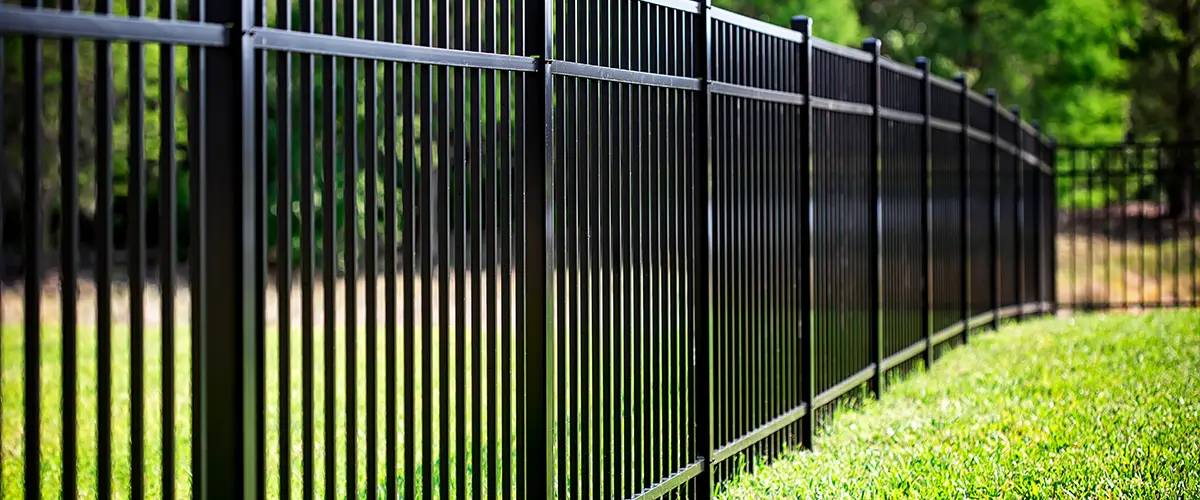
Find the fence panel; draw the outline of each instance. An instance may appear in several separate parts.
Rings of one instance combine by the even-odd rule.
[[[800,189],[802,134],[800,80],[802,73],[777,69],[796,67],[801,58],[800,33],[755,31],[753,21],[737,26],[735,14],[714,10],[716,41],[713,57],[715,80],[712,90],[713,155],[712,166],[713,276],[712,289],[713,347],[721,354],[713,368],[714,451],[711,463],[719,479],[737,470],[739,460],[753,461],[779,453],[785,444],[795,444],[806,408],[801,389],[806,366],[801,351],[801,325],[808,320],[800,316],[800,261],[795,250],[799,245],[800,211],[795,195]],[[746,57],[743,46],[763,57]]]
[[[926,312],[924,308],[924,269],[923,240],[915,235],[921,235],[924,204],[921,185],[924,179],[924,158],[922,150],[923,124],[907,121],[917,117],[899,116],[884,119],[880,189],[881,236],[880,247],[882,267],[881,294],[881,324],[883,339],[883,354],[885,358],[923,342],[925,325],[921,318]],[[920,91],[908,95],[907,102],[897,102],[893,105],[909,109],[920,108]]]
[[[871,362],[866,342],[871,318],[872,294],[875,279],[868,264],[875,254],[870,237],[875,230],[873,214],[875,202],[871,197],[873,160],[869,155],[871,116],[816,108],[813,112],[813,171],[812,175],[813,245],[813,313],[814,358],[823,362],[816,365],[816,393],[821,394],[862,373]],[[847,71],[866,63],[853,62]]]
[[[557,257],[555,269],[558,402],[558,494],[567,497],[626,497],[685,489],[701,468],[695,461],[692,349],[697,332],[690,309],[695,282],[691,234],[695,233],[691,187],[695,185],[694,95],[699,88],[693,74],[695,12],[642,1],[611,4],[557,1],[555,55],[551,70],[560,75],[555,78],[556,201],[554,250]],[[628,33],[627,44],[616,43]]]
[[[930,106],[933,120],[930,182],[932,237],[932,316],[931,331],[940,334],[951,332],[954,325],[964,320],[968,296],[968,281],[969,263],[967,259],[967,185],[966,150],[967,133],[961,122],[965,112],[965,85],[935,78],[932,83]]]
[[[194,446],[210,426],[247,416],[234,406],[245,389],[235,379],[253,368],[254,353],[239,334],[256,302],[249,280],[250,234],[240,215],[254,209],[247,204],[253,185],[240,165],[250,143],[237,82],[245,61],[219,52],[202,53],[198,48],[231,45],[220,23],[233,20],[229,10],[201,4],[182,9],[169,2],[137,3],[119,15],[111,2],[49,6],[27,1],[23,6],[3,5],[3,90],[0,101],[5,123],[18,125],[0,133],[5,189],[0,195],[0,264],[5,285],[0,297],[3,379],[4,401],[0,406],[4,451],[0,458],[0,497],[58,497],[197,493],[193,478],[224,474],[228,489],[240,488],[245,457],[233,443],[254,437],[250,428],[228,429],[223,442],[207,448]],[[226,92],[184,93],[177,89],[204,88],[214,80],[227,80]],[[247,354],[224,359],[204,355],[204,347]],[[223,289],[222,297],[204,297],[205,286]],[[220,149],[206,137],[221,129]],[[222,112],[206,112],[205,102],[222,105]],[[182,176],[183,172],[204,169],[204,175]],[[177,20],[205,18],[213,24]]]
[[[963,289],[964,282],[962,278],[965,262],[962,241],[962,235],[965,228],[962,208],[964,204],[963,187],[965,174],[962,161],[960,132],[941,130],[934,130],[933,135],[934,149],[931,186],[933,209],[933,239],[932,256],[934,265],[933,274],[933,331],[940,332],[963,320],[963,308],[966,302]]]
[[[0,323],[3,402],[0,406],[0,492],[6,497],[387,498],[709,498],[714,484],[793,445],[811,446],[814,417],[865,384],[879,396],[882,374],[1000,315],[996,308],[1041,299],[1053,308],[1055,260],[1076,255],[1053,247],[1055,227],[1129,239],[1080,212],[1086,207],[1127,218],[1171,195],[1161,180],[1185,172],[1140,148],[1087,154],[1084,195],[1068,176],[1054,186],[1055,147],[987,97],[880,56],[877,40],[853,50],[812,37],[808,19],[796,18],[794,31],[688,0],[343,3],[335,0],[215,0],[179,9],[172,1],[131,5],[130,15],[109,16],[118,5],[0,5],[4,76],[0,107],[17,127],[0,130],[5,182],[0,182]],[[1158,305],[1195,305],[1195,225],[1143,220],[1133,226],[1164,230],[1171,240],[1139,255],[1175,290]],[[1129,268],[1129,250],[1105,253],[1107,273]],[[1073,214],[1053,219],[1058,193]],[[1137,303],[1126,295],[1104,305]]]
[[[556,141],[561,161],[557,162],[556,254],[560,257],[556,271],[560,395],[559,416],[559,470],[561,494],[578,495],[582,491],[606,498],[619,488],[633,495],[688,466],[696,454],[688,437],[691,421],[692,337],[695,331],[688,313],[692,253],[685,244],[692,230],[687,186],[692,185],[691,91],[621,84],[570,77],[556,78],[557,98],[566,105],[560,107]],[[620,121],[609,115],[612,109],[598,104],[606,98],[628,99],[629,105]],[[614,484],[614,478],[629,480],[627,485]]]
[[[1022,257],[1024,264],[1022,282],[1022,295],[1025,304],[1037,304],[1040,311],[1043,298],[1039,286],[1040,275],[1043,263],[1040,250],[1043,245],[1040,215],[1044,202],[1042,191],[1042,179],[1046,174],[1038,164],[1028,162],[1028,155],[1022,163],[1022,209],[1021,218],[1023,226]]]
[[[1194,307],[1200,300],[1200,250],[1200,215],[1194,206],[1187,203],[1188,189],[1194,190],[1198,174],[1196,145],[1189,143],[1133,143],[1091,146],[1067,146],[1062,149],[1057,193],[1064,203],[1058,215],[1058,245],[1055,253],[1061,266],[1057,281],[1062,306],[1074,309],[1117,309],[1171,307]]]
[[[1059,262],[1058,251],[1059,206],[1058,197],[1059,185],[1058,180],[1060,175],[1055,142],[1038,141],[1040,145],[1038,155],[1041,163],[1050,167],[1048,175],[1043,178],[1042,185],[1044,204],[1044,208],[1041,215],[1043,219],[1042,259],[1045,263],[1041,277],[1041,287],[1043,300],[1049,302],[1051,312],[1056,309],[1058,302],[1058,266]]]
[[[992,232],[995,221],[993,214],[995,205],[993,195],[995,184],[992,147],[990,143],[979,140],[973,137],[969,144],[968,183],[969,216],[970,220],[968,257],[970,264],[970,281],[969,286],[970,318],[974,318],[993,310],[996,290]]]
[[[539,152],[527,151],[518,119],[526,111],[518,98],[534,67],[518,58],[493,58],[468,69],[449,60],[420,65],[404,55],[380,53],[378,41],[477,54],[515,55],[524,52],[509,4],[469,7],[448,2],[384,11],[327,1],[315,20],[310,2],[299,5],[299,24],[279,13],[260,22],[258,71],[275,86],[264,86],[259,118],[264,183],[274,188],[273,216],[259,222],[275,231],[264,235],[279,299],[273,323],[264,331],[264,371],[257,382],[264,406],[261,480],[269,497],[289,492],[354,497],[364,494],[457,495],[486,492],[512,497],[524,464],[515,444],[523,440],[524,375],[527,371],[516,333],[524,318],[517,278],[522,272],[520,232],[525,223],[521,195],[527,160]],[[478,23],[478,31],[447,29],[453,19]],[[399,26],[377,20],[395,15],[408,21]],[[293,262],[299,266],[299,283],[290,283]],[[284,13],[293,7],[282,1],[275,12]]]
[[[995,241],[999,268],[998,279],[999,306],[1003,308],[1018,305],[1019,287],[1019,219],[1018,183],[1020,172],[1015,153],[1008,143],[1003,143],[1000,149],[996,175],[997,202],[996,206],[997,236]],[[1001,129],[1010,128],[1002,122]]]

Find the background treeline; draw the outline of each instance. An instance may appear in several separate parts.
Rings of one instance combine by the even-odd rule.
[[[1192,139],[1200,123],[1197,52],[1200,6],[1193,0],[716,0],[719,6],[785,26],[796,12],[812,16],[817,36],[853,46],[869,35],[882,38],[887,56],[906,63],[922,55],[932,57],[934,72],[947,78],[964,71],[974,89],[997,88],[1005,105],[1021,105],[1025,118],[1037,118],[1047,132],[1068,143]],[[186,49],[176,48],[173,61],[177,76],[174,88],[164,92],[159,83],[166,54],[157,45],[145,45],[144,52],[145,111],[144,136],[133,142],[143,148],[149,215],[147,222],[149,243],[153,248],[158,240],[160,147],[163,133],[174,133],[177,145],[172,152],[179,168],[176,190],[179,227],[185,228],[190,206],[188,195],[187,91],[188,87]],[[8,35],[4,36],[2,166],[0,177],[5,264],[12,268],[22,235],[24,102],[23,39]],[[48,250],[53,247],[61,214],[61,185],[58,163],[62,69],[59,42],[43,41],[44,82],[42,184]],[[112,44],[114,97],[113,144],[115,239],[120,249],[128,232],[128,194],[133,175],[130,164],[130,80],[138,74],[130,65],[131,44]],[[94,119],[98,94],[95,43],[81,42],[79,51],[80,155],[81,230],[85,248],[95,239],[97,123]],[[298,160],[300,145],[312,143],[317,148],[314,182],[318,237],[329,228],[343,238],[343,166],[347,153],[340,143],[336,148],[335,200],[324,200],[323,140],[318,121],[318,135],[304,138],[292,130],[293,158]],[[1139,197],[1169,202],[1171,217],[1192,212],[1198,179],[1193,173],[1145,178],[1120,188]],[[383,175],[369,183],[361,167],[355,174],[360,235],[366,229],[365,196],[369,190],[382,201]],[[267,99],[267,154],[272,165],[280,131],[275,128],[276,99]],[[383,159],[382,120],[375,116],[380,135],[372,152],[361,140],[354,153],[360,166],[369,153]],[[277,221],[275,170],[268,172],[269,238]],[[341,73],[346,64],[339,60],[336,95],[339,135],[346,122]],[[1095,193],[1065,190],[1059,193],[1065,205],[1087,206]],[[366,124],[362,62],[355,123],[361,134]],[[1156,160],[1165,166],[1194,165],[1195,159],[1185,151],[1179,156]],[[1088,165],[1133,163],[1126,158],[1111,155],[1088,160]],[[321,85],[313,85],[318,118],[329,97]],[[332,201],[339,215],[334,224],[323,220],[321,206]],[[279,83],[272,57],[267,66],[268,93]],[[174,124],[160,123],[162,106],[176,107]],[[299,163],[291,165],[293,197],[300,186]],[[115,0],[116,14],[128,14],[127,0]],[[187,17],[187,0],[179,0],[177,17]],[[299,205],[296,197],[290,217],[298,224]],[[152,2],[145,15],[158,17],[157,2]],[[298,92],[293,92],[293,114],[299,111]],[[292,89],[301,87],[294,64]],[[82,10],[94,10],[94,1],[84,0]],[[327,69],[318,62],[315,83]],[[484,117],[468,117],[467,123],[479,123]],[[383,222],[383,213],[376,213],[377,229]],[[410,124],[397,122],[398,132]],[[1093,189],[1114,189],[1118,186],[1098,186]]]
[[[932,58],[934,73],[948,77],[963,71],[974,89],[997,88],[1004,104],[1021,106],[1025,119],[1037,119],[1046,131],[1063,143],[1086,144],[1103,142],[1195,140],[1200,123],[1200,58],[1197,54],[1200,42],[1200,3],[1187,0],[717,0],[723,6],[782,25],[796,12],[811,13],[818,36],[852,46],[867,36],[881,37],[886,55],[907,63],[922,55]],[[1165,217],[1195,216],[1196,194],[1200,189],[1194,151],[1185,147],[1168,156],[1144,155],[1132,150],[1060,159],[1061,166],[1079,169],[1129,169],[1141,165],[1167,172],[1143,176],[1117,176],[1097,182],[1090,190],[1066,183],[1060,184],[1060,201],[1064,206],[1092,208],[1103,199],[1116,200],[1118,191],[1138,199],[1161,201],[1168,209]]]

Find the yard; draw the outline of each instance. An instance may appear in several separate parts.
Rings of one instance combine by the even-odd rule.
[[[1158,312],[1142,315],[1091,315],[1035,321],[972,338],[972,346],[951,351],[927,374],[920,374],[889,388],[883,400],[837,415],[817,439],[818,452],[794,451],[721,489],[720,498],[1185,498],[1200,495],[1200,332],[1200,310]]]
[[[723,498],[836,498],[852,494],[859,498],[1069,498],[1073,497],[1178,498],[1200,493],[1200,388],[1193,383],[1200,375],[1200,311],[1171,311],[1137,315],[1090,315],[1036,321],[973,337],[971,346],[952,350],[927,374],[920,374],[890,386],[883,401],[837,415],[819,437],[817,453],[795,452],[734,480],[718,492]],[[2,350],[0,488],[4,499],[21,495],[22,334],[17,290],[5,294]],[[58,496],[61,425],[61,332],[57,326],[58,305],[47,299],[42,348],[42,471],[44,496]],[[81,492],[96,490],[96,327],[84,322],[79,330],[79,475]],[[130,331],[124,326],[114,330],[113,444],[114,488],[119,494],[128,491],[130,479]],[[146,319],[146,487],[151,497],[160,486],[161,366],[161,323],[153,314]],[[176,330],[175,429],[177,494],[190,490],[190,358],[187,329]],[[292,492],[299,493],[300,399],[299,340],[292,341]],[[324,489],[323,459],[324,383],[321,334],[316,337],[316,489]],[[267,379],[267,443],[279,442],[278,377]],[[358,448],[365,448],[365,370],[358,366]],[[267,372],[277,373],[277,329],[267,337]],[[339,409],[344,407],[344,372],[338,369],[336,398]],[[267,446],[268,470],[279,470],[277,447]],[[344,456],[345,422],[338,418],[338,457]],[[82,318],[94,317],[94,300],[82,300],[79,309]],[[365,488],[365,455],[359,453],[359,484]],[[268,492],[278,491],[277,475],[268,476]],[[365,359],[365,341],[359,328],[359,360]],[[159,308],[154,292],[147,297],[149,311]],[[186,318],[186,295],[176,300]],[[338,460],[337,475],[344,477],[346,466]],[[127,293],[120,290],[117,303],[127,303]],[[340,364],[343,351],[340,333],[337,350]]]
[[[1058,300],[1065,307],[1092,304],[1120,308],[1146,304],[1185,305],[1197,300],[1200,295],[1200,237],[1178,238],[1157,243],[1132,241],[1091,234],[1083,235],[1061,233],[1056,240]]]
[[[144,298],[147,310],[144,335],[144,418],[146,439],[135,441],[131,433],[133,401],[130,369],[133,364],[128,286],[114,286],[112,344],[112,488],[119,498],[127,497],[131,488],[132,446],[141,443],[145,459],[145,487],[148,498],[161,497],[162,473],[162,335],[161,296],[157,287],[148,287]],[[0,298],[0,369],[0,499],[20,498],[23,492],[23,382],[24,356],[23,300],[20,289],[8,288]],[[62,426],[62,341],[60,293],[48,286],[42,294],[41,371],[41,470],[43,498],[58,498],[61,492]],[[96,492],[98,477],[98,352],[95,287],[90,283],[82,283],[79,300],[77,426],[79,492],[88,495]],[[174,425],[175,467],[172,473],[178,499],[191,497],[191,360],[188,291],[181,288],[175,296],[176,313],[174,337]],[[279,330],[280,318],[278,295],[272,287],[267,293],[265,353],[265,396],[266,496],[278,499],[279,489],[281,415],[280,408]],[[290,363],[290,421],[291,491],[298,499],[302,486],[303,376],[299,287],[292,292]],[[315,496],[322,497],[327,483],[324,467],[326,450],[325,422],[326,370],[323,301],[323,287],[316,286],[313,353]],[[358,286],[357,372],[357,474],[360,494],[366,488],[367,360],[365,280],[359,279]],[[337,498],[345,498],[346,450],[345,332],[339,329],[335,338],[335,430]],[[378,478],[384,478],[384,338],[381,326],[376,351],[379,381],[374,397],[379,414],[376,420]],[[406,446],[412,446],[418,460],[422,455],[423,420],[419,414],[412,417],[418,434],[410,439],[403,435],[405,390],[400,376],[397,394],[399,440],[396,453],[403,458]],[[435,416],[441,411],[441,385],[437,376],[428,381],[434,392],[424,393],[426,380],[416,369],[414,397],[419,408],[427,395],[432,401]],[[467,410],[472,417],[475,411],[496,420],[498,430],[504,415],[495,407],[501,395],[495,388],[478,396],[484,408]],[[420,334],[413,335],[416,363],[432,363],[432,373],[439,373],[437,331],[432,353],[425,351]],[[503,437],[497,436],[481,445],[480,455],[491,453],[502,466],[513,467],[513,461],[501,452]],[[337,325],[345,325],[345,282],[338,281],[335,297]],[[460,363],[468,379],[476,375],[464,358],[453,358],[451,369],[456,385]],[[440,425],[435,419],[430,423],[435,456],[441,451]],[[486,429],[456,429],[452,419],[451,435],[486,433]],[[483,486],[452,484],[453,492]],[[478,376],[486,383],[492,375],[483,366]],[[403,359],[398,355],[396,373],[404,373]],[[499,374],[499,354],[490,369]],[[435,475],[443,464],[436,457],[433,466]],[[419,477],[414,479],[418,493],[424,488]],[[474,397],[469,390],[453,397]],[[451,349],[458,349],[451,334]]]

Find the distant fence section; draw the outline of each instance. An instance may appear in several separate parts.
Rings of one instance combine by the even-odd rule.
[[[1114,309],[1123,310],[1170,307],[1200,307],[1200,206],[1195,195],[1200,194],[1200,145],[1190,142],[1149,142],[1084,145],[1064,145],[1059,152],[1060,169],[1057,178],[1057,188],[1064,203],[1058,215],[1057,268],[1059,287],[1057,299],[1062,307],[1079,310]]]
[[[967,341],[972,330],[1055,310],[1055,144],[990,95],[932,75],[924,59],[912,67],[883,58],[877,39],[849,49],[814,37],[807,17],[783,28],[689,0],[442,2],[232,0],[94,3],[95,11],[31,1],[0,7],[4,76],[2,158],[19,190],[3,186],[3,268],[21,284],[0,296],[3,326],[0,482],[4,497],[385,498],[708,498],[719,481],[789,447],[811,447],[818,417],[846,398],[882,395],[889,372],[932,363],[945,346]]]

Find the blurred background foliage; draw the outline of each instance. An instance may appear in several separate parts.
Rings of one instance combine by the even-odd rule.
[[[1200,123],[1197,52],[1200,8],[1195,0],[715,0],[717,6],[785,26],[796,13],[813,17],[816,36],[855,47],[867,35],[881,38],[886,56],[909,63],[919,56],[931,57],[934,73],[950,78],[961,71],[975,90],[997,89],[1005,105],[1021,105],[1025,119],[1038,119],[1045,131],[1064,143],[1194,139]],[[159,83],[165,53],[156,45],[145,45],[145,132],[142,141],[149,197],[151,246],[157,238],[158,176],[163,130],[173,130],[177,145],[173,154],[180,168],[177,187],[179,227],[186,227],[190,204],[186,193],[189,176],[186,109],[188,88],[186,48],[175,48],[174,64],[178,78],[166,97]],[[21,240],[23,99],[22,38],[5,35],[3,47],[3,144],[0,192],[5,213],[3,231],[6,246]],[[43,42],[44,78],[42,185],[48,235],[56,232],[61,188],[57,165],[62,72],[60,43],[50,40]],[[115,237],[120,248],[127,230],[125,201],[131,178],[129,151],[131,70],[129,62],[130,43],[112,43],[115,116],[113,124]],[[96,125],[94,116],[98,95],[95,43],[81,41],[79,55],[80,136],[82,229],[86,245],[96,208]],[[299,145],[312,142],[317,149],[314,182],[318,237],[329,227],[344,237],[342,221],[345,150],[338,138],[334,201],[321,197],[326,182],[321,161],[324,144],[318,120],[316,137],[302,137],[297,129],[292,131],[292,220],[298,225]],[[1197,175],[1185,174],[1155,177],[1139,190],[1169,205],[1171,217],[1194,212]],[[385,187],[381,176],[370,183],[361,167],[352,178],[358,186],[359,233],[366,231],[365,194],[371,190],[381,203]],[[268,164],[273,165],[280,133],[275,126],[277,100],[266,100]],[[268,173],[270,239],[275,239],[277,172],[272,168]],[[349,114],[343,110],[342,61],[338,61],[336,98],[340,138]],[[354,152],[360,166],[369,153],[383,159],[382,119],[376,121],[380,134],[373,150],[362,143]],[[366,121],[363,97],[366,84],[361,64],[355,124],[361,135]],[[1066,191],[1060,184],[1060,198],[1065,204],[1082,205],[1100,197]],[[1194,165],[1196,160],[1191,153],[1157,160],[1161,166]],[[321,85],[313,85],[318,118],[329,100]],[[159,112],[165,104],[176,108],[175,124],[163,125]],[[279,83],[273,59],[267,65],[268,96]],[[322,206],[334,202],[339,220],[331,224],[322,219]],[[1082,162],[1075,168],[1113,168],[1111,158],[1096,163]],[[127,0],[113,0],[116,14],[129,14]],[[187,18],[188,1],[178,0],[176,17]],[[292,89],[299,89],[298,66],[293,64]],[[144,15],[158,17],[157,3],[152,1]],[[326,69],[319,61],[314,68],[317,83]],[[383,213],[375,213],[376,226],[382,234]],[[84,0],[80,8],[94,11],[94,0]],[[274,2],[270,2],[269,23],[274,25]],[[1116,161],[1116,168],[1128,168],[1128,162]],[[466,123],[479,123],[481,117],[469,117]],[[407,124],[396,122],[398,136]]]

